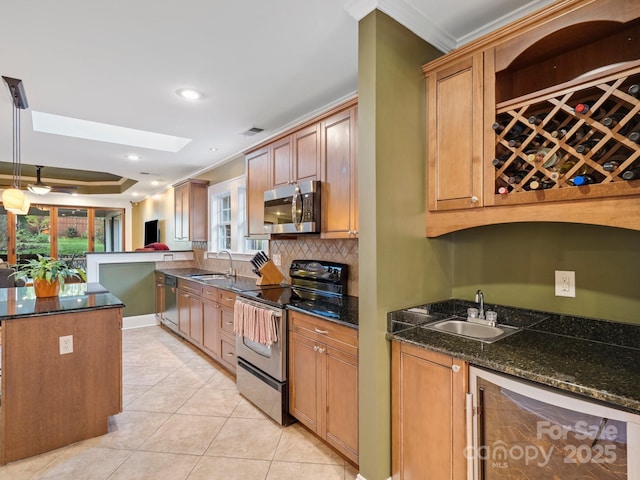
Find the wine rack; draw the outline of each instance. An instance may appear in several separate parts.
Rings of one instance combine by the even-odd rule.
[[[635,179],[632,169],[640,168],[640,100],[634,86],[640,84],[640,60],[612,66],[582,75],[577,79],[501,103],[496,106],[495,142],[495,204],[512,204],[596,197],[640,194],[640,180]],[[589,105],[587,113],[579,113],[578,104]]]

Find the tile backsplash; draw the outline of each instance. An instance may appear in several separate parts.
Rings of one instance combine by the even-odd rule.
[[[275,254],[281,255],[281,265],[278,267],[285,277],[286,281],[291,282],[288,273],[292,260],[322,260],[343,263],[349,265],[348,294],[354,296],[359,296],[358,271],[358,239],[340,239],[324,240],[314,236],[306,236],[295,239],[270,240],[270,258]],[[196,266],[205,270],[223,271],[229,266],[226,258],[218,259],[214,258],[204,259],[206,248],[206,243],[203,249],[200,245],[193,245]],[[234,261],[234,266],[238,275],[249,277],[255,277],[251,265],[248,261]]]

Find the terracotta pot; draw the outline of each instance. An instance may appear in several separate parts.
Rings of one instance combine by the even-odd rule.
[[[45,297],[53,297],[58,296],[60,288],[60,284],[58,280],[51,282],[44,279],[34,279],[34,288],[36,297],[44,298]]]

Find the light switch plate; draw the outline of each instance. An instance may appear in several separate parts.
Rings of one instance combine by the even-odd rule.
[[[59,339],[59,349],[60,355],[66,354],[73,353],[73,337],[72,335],[68,335],[66,336],[60,336]]]
[[[555,270],[555,296],[576,297],[575,286],[575,271],[559,271]]]

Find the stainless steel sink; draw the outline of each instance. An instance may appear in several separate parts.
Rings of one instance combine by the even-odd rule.
[[[203,274],[193,275],[188,278],[191,278],[197,280],[205,280],[222,279],[226,279],[228,278],[226,274],[220,273],[211,273],[207,274]]]
[[[428,324],[421,326],[424,328],[456,335],[481,341],[487,343],[492,343],[515,333],[521,330],[520,328],[504,325],[492,326],[472,323],[461,317],[453,317],[434,323]]]

